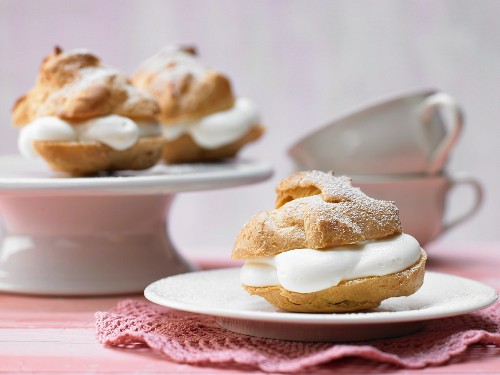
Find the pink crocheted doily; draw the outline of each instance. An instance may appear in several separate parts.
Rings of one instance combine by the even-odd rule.
[[[409,368],[420,368],[430,365],[441,364],[464,351],[471,344],[492,344],[500,347],[500,303],[475,313],[427,322],[423,330],[412,335],[391,339],[360,342],[345,344],[294,342],[246,336],[228,331],[218,326],[214,317],[181,312],[142,301],[125,300],[108,312],[96,312],[97,337],[102,344],[126,347],[133,347],[138,344],[146,345],[163,354],[172,361],[187,364],[210,364],[243,365],[269,372],[293,372],[341,358],[355,356]]]

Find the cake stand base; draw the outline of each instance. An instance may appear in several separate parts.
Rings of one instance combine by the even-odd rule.
[[[178,254],[168,237],[167,224],[168,213],[174,194],[163,195],[73,196],[22,196],[2,197],[0,205],[4,218],[6,232],[0,247],[0,290],[34,294],[65,295],[103,295],[142,292],[148,284],[162,277],[191,271],[195,268]]]

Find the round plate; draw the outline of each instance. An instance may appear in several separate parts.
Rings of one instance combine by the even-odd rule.
[[[38,159],[34,160],[25,159],[19,156],[2,156],[0,160],[0,194],[6,194],[39,191],[54,191],[58,194],[71,192],[75,193],[93,191],[97,190],[101,192],[154,194],[213,189],[236,186],[265,180],[272,175],[272,169],[270,165],[258,161],[238,159],[214,163],[204,163],[169,165],[159,164],[149,169],[141,171],[123,171],[92,177],[69,177],[63,174],[59,174],[48,169],[44,162]]]
[[[310,341],[350,341],[387,338],[417,332],[422,326],[422,321],[462,314],[487,307],[496,301],[497,295],[494,289],[475,281],[456,276],[433,272],[426,272],[424,283],[418,292],[408,297],[391,298],[383,301],[378,308],[365,312],[334,314],[291,313],[280,310],[269,304],[261,297],[248,295],[241,286],[239,268],[196,272],[169,277],[155,282],[145,289],[145,297],[155,303],[176,309],[215,316],[220,325],[232,331],[254,336],[291,340]]]

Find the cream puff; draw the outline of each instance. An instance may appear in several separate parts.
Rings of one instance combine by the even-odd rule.
[[[416,292],[423,283],[426,254],[417,241],[411,236],[402,232],[398,209],[393,202],[377,200],[367,196],[357,188],[353,187],[348,177],[338,177],[318,171],[296,172],[283,180],[277,186],[276,209],[264,211],[251,218],[240,231],[234,245],[232,258],[245,261],[241,271],[241,279],[243,286],[250,294],[262,296],[273,305],[287,311],[316,313],[349,312],[376,308],[384,298],[407,296]]]
[[[234,157],[243,146],[260,138],[264,132],[264,128],[261,124],[257,107],[249,98],[234,97],[229,79],[224,75],[202,64],[198,58],[194,49],[190,47],[168,47],[144,62],[130,79],[137,87],[149,91],[158,101],[161,111],[159,119],[162,124],[165,141],[163,152],[163,160],[167,163],[182,163],[212,161]]]
[[[89,175],[105,171],[146,169],[152,166],[160,159],[163,143],[161,127],[157,121],[159,107],[155,100],[149,93],[140,91],[133,86],[125,75],[101,63],[98,57],[86,50],[82,49],[64,52],[57,46],[53,52],[43,60],[34,88],[16,102],[13,109],[13,124],[21,129],[18,141],[20,153],[27,157],[42,157],[52,169],[72,175]]]

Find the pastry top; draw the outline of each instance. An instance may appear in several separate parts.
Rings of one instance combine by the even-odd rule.
[[[277,187],[276,209],[261,212],[254,216],[244,225],[235,242],[232,255],[232,259],[251,259],[273,256],[286,251],[305,248],[322,250],[342,245],[356,244],[363,241],[379,239],[402,232],[398,209],[393,202],[377,200],[367,196],[358,188],[352,186],[350,178],[344,176],[336,177],[331,174],[318,171],[306,171],[295,173],[281,181]]]
[[[116,70],[102,64],[97,56],[86,50],[81,49],[64,52],[57,46],[54,51],[43,60],[34,88],[25,95],[18,99],[13,108],[13,123],[17,126],[21,126],[31,122],[36,118],[43,116],[52,116],[67,120],[76,122],[111,114],[115,114],[141,121],[155,121],[160,109],[155,100],[149,93],[140,91],[134,87],[126,76]]]
[[[210,114],[231,108],[234,104],[235,99],[232,92],[231,85],[228,78],[222,74],[202,64],[199,59],[193,47],[174,46],[166,48],[144,62],[131,78],[133,83],[138,87],[148,90],[157,100],[161,109],[160,122],[166,125],[195,121]]]
[[[372,199],[368,197],[357,188],[352,187],[350,178],[346,176],[335,177],[330,173],[325,173],[320,171],[313,170],[309,171],[304,171],[295,173],[280,181],[276,188],[276,209],[290,201],[300,198],[319,194],[324,202],[336,203],[348,201],[358,201],[367,198]]]

